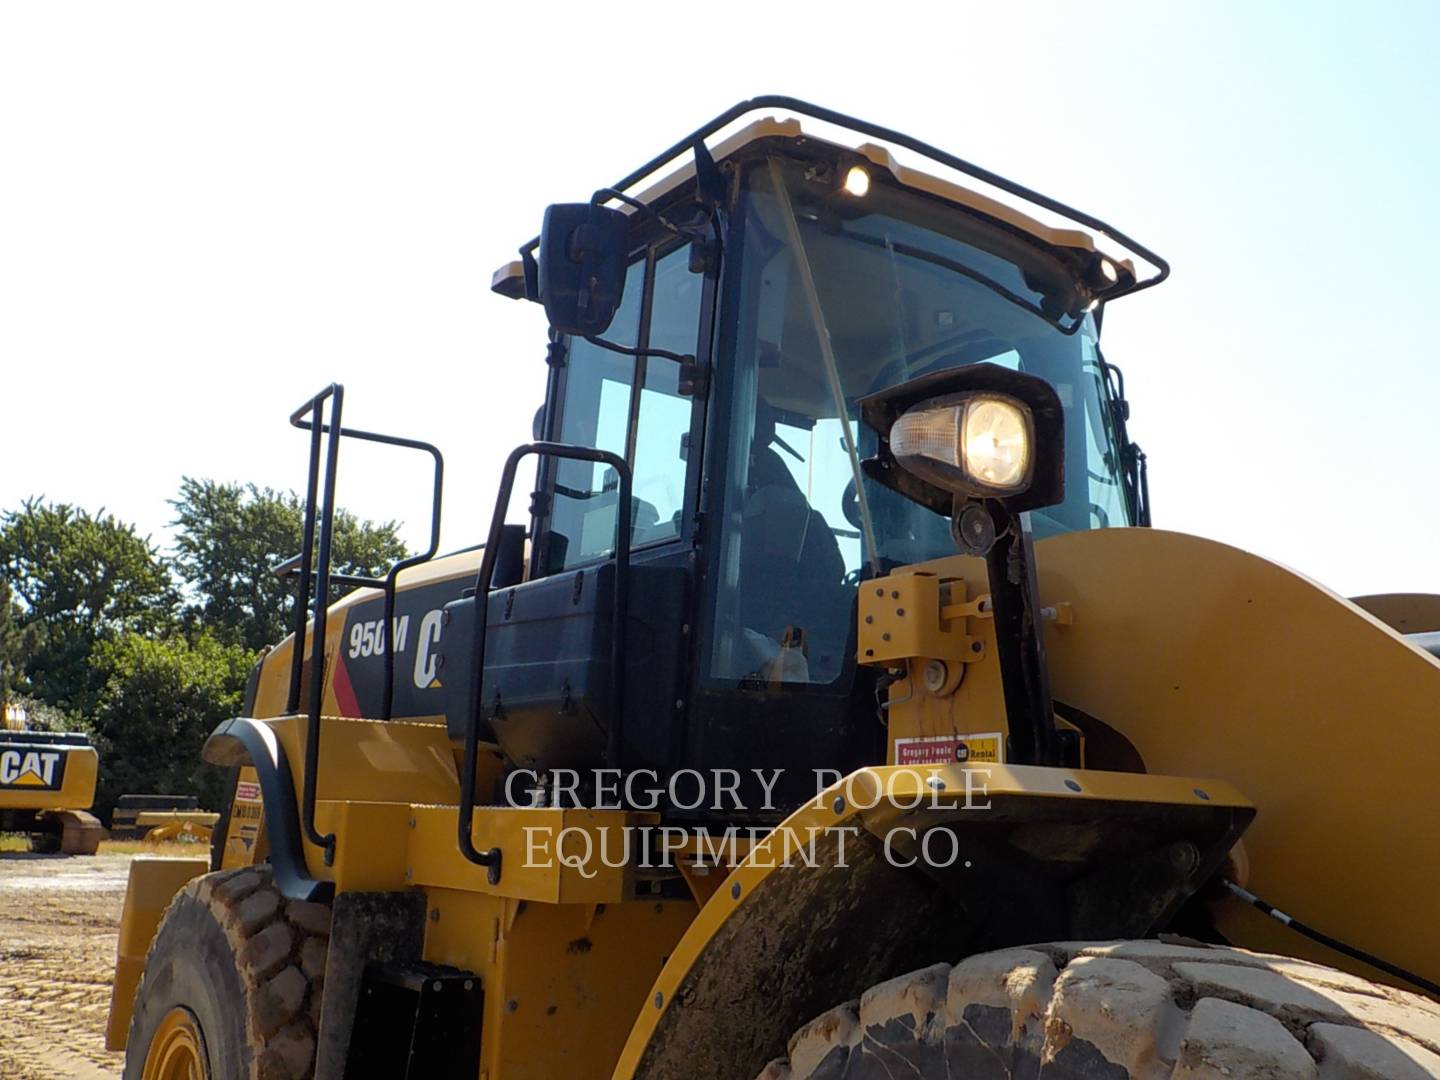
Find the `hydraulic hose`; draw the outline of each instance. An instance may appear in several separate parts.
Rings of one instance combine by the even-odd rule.
[[[1247,890],[1227,879],[1222,879],[1222,883],[1233,895],[1293,930],[1352,959],[1359,961],[1413,985],[1436,997],[1440,997],[1440,985],[1374,955],[1344,943],[1303,923],[1282,911],[1278,910]]]

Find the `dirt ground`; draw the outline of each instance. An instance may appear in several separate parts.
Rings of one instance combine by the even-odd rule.
[[[105,1052],[104,1035],[119,920],[131,855],[105,853],[90,857],[0,852],[0,1080],[113,1080],[120,1075],[123,1055]]]

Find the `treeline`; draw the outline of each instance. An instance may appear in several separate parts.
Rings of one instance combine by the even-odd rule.
[[[90,733],[101,759],[95,812],[106,820],[117,796],[127,793],[196,794],[204,807],[218,806],[221,772],[202,763],[198,752],[211,729],[240,710],[245,681],[260,649],[285,637],[292,613],[294,583],[275,577],[271,568],[301,550],[303,503],[294,493],[185,477],[175,500],[174,549],[165,553],[114,516],[36,497],[0,515],[0,700],[25,705],[31,726]],[[336,513],[333,557],[336,570],[375,577],[406,553],[395,522],[369,523],[341,510]]]

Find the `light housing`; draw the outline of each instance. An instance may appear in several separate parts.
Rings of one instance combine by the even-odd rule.
[[[974,497],[1002,497],[1021,494],[1030,482],[1034,457],[1034,428],[1029,407],[1011,396],[975,391],[938,399],[928,399],[908,408],[893,425],[888,439],[893,456],[902,467],[958,494]]]
[[[862,198],[868,194],[871,186],[871,180],[868,172],[862,165],[854,165],[847,170],[843,183],[843,189],[853,197]]]
[[[947,517],[959,502],[969,499],[996,499],[1015,512],[1056,504],[1064,499],[1064,415],[1057,392],[1045,379],[990,363],[976,363],[929,374],[859,400],[862,419],[880,435],[877,453],[862,464],[868,476]]]

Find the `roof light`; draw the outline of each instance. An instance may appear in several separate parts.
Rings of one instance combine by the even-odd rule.
[[[871,184],[868,172],[862,167],[857,165],[850,168],[846,174],[843,187],[846,192],[855,197],[860,198],[868,194]]]
[[[1099,262],[1099,266],[1101,274],[1108,283],[1113,284],[1117,283],[1119,279],[1119,274],[1118,270],[1113,262],[1107,258],[1102,257]]]

